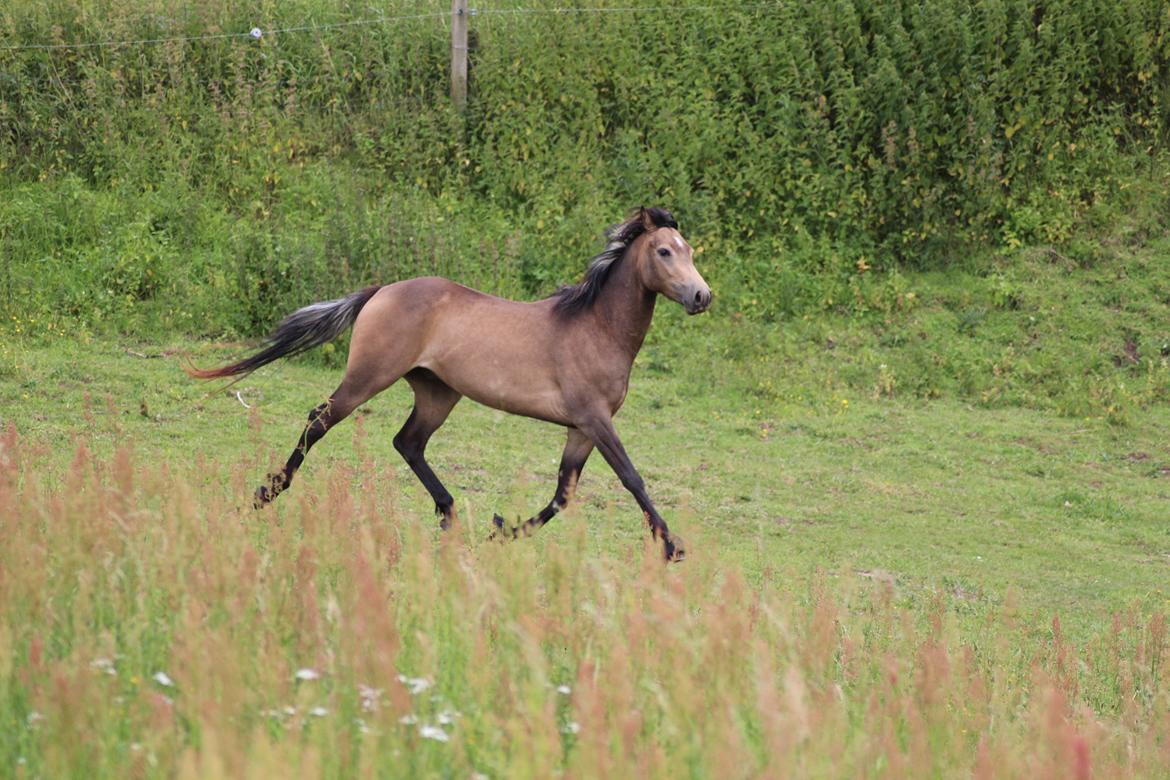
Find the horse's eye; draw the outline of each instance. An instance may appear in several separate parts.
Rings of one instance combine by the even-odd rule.
[[[669,257],[671,253],[669,249],[662,247],[657,250],[657,254],[661,257],[666,258],[664,257]]]

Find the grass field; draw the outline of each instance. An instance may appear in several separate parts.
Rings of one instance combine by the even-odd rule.
[[[485,541],[493,512],[527,517],[551,497],[562,432],[464,402],[433,441],[428,456],[457,498],[460,526],[441,536],[427,496],[389,444],[411,405],[405,387],[380,395],[315,449],[293,490],[262,515],[250,510],[250,491],[292,446],[306,412],[335,386],[339,371],[316,360],[268,367],[226,392],[187,380],[178,366],[182,352],[212,364],[241,346],[96,340],[10,340],[3,353],[0,590],[0,763],[19,776],[404,776],[678,775],[707,776],[1160,776],[1170,762],[1166,500],[1170,491],[1170,416],[1159,405],[1131,408],[1125,422],[1019,407],[861,392],[829,369],[820,388],[797,365],[767,393],[745,391],[756,375],[714,346],[736,343],[727,320],[682,320],[665,310],[637,367],[618,427],[669,523],[688,540],[688,561],[663,569],[635,506],[600,457],[590,460],[574,506],[533,539],[502,547]]]

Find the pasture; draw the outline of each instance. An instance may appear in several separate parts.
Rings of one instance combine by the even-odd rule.
[[[283,458],[308,408],[336,382],[337,368],[311,360],[269,366],[223,392],[183,377],[177,357],[187,351],[206,364],[239,353],[240,346],[173,341],[9,342],[0,408],[4,409],[0,661],[0,760],[17,776],[523,776],[620,774],[718,776],[1159,776],[1168,761],[1166,528],[1169,417],[1155,406],[1127,424],[956,400],[877,397],[841,386],[826,399],[767,403],[743,389],[744,365],[714,347],[734,341],[727,322],[664,314],[637,366],[618,426],[664,515],[689,543],[688,561],[664,567],[633,501],[600,458],[590,459],[573,505],[534,537],[505,545],[486,542],[493,512],[526,518],[551,496],[562,436],[558,428],[462,403],[427,452],[456,498],[459,524],[440,535],[430,499],[389,444],[411,403],[401,384],[373,400],[315,448],[291,492],[261,514],[251,510],[251,488]],[[776,373],[784,394],[819,391]]]

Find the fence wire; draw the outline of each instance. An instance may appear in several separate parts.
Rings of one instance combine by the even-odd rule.
[[[258,40],[266,36],[322,31],[355,27],[392,24],[405,21],[443,18],[450,18],[451,11],[435,12],[377,17],[322,24],[306,24],[289,27],[264,28],[258,25],[246,31],[187,36],[177,36],[123,40],[64,43],[41,43],[0,46],[1,52],[71,50],[155,45],[180,42],[184,43],[231,39],[247,39]],[[467,15],[473,17],[544,15],[606,14],[611,13],[651,13],[728,12],[739,12],[779,6],[778,2],[747,4],[660,6],[582,7],[530,8],[468,8]]]
[[[403,21],[449,17],[451,12],[433,12],[429,13],[379,17],[322,24],[308,24],[290,27],[265,28],[256,26],[245,32],[222,33],[193,36],[179,36],[113,41],[83,42],[76,43],[28,44],[9,46],[0,46],[0,51],[47,50],[107,48],[153,45],[177,42],[199,42],[211,40],[234,39],[249,39],[258,40],[265,36],[318,31],[352,27],[389,24]]]

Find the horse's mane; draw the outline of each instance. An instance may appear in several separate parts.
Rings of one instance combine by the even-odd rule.
[[[677,229],[678,225],[672,214],[666,209],[658,207],[636,209],[624,222],[608,228],[605,235],[608,241],[606,248],[592,259],[583,279],[578,284],[562,286],[552,297],[558,298],[553,308],[557,313],[569,315],[585,311],[592,307],[612,269],[623,256],[633,241],[646,232],[643,215],[657,228],[666,227]]]

